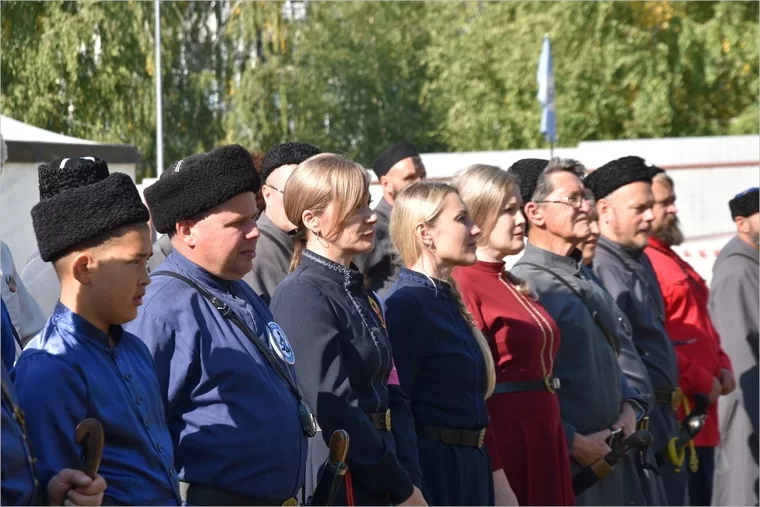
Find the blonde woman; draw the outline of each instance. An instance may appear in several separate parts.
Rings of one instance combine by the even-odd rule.
[[[503,258],[523,251],[525,219],[521,211],[523,206],[517,178],[497,167],[477,164],[457,173],[452,181],[470,211],[472,219],[483,230],[476,250],[477,262],[471,266],[454,269],[453,275],[459,285],[464,301],[489,343],[496,367],[496,390],[488,402],[494,439],[489,442],[489,451],[495,472],[502,468],[521,505],[575,505],[570,473],[568,449],[560,414],[559,401],[554,393],[553,366],[561,338],[557,325],[525,284],[506,270]]]
[[[390,221],[391,238],[406,268],[401,270],[399,280],[389,289],[386,299],[386,318],[401,386],[409,396],[416,426],[417,444],[426,497],[434,505],[494,505],[493,481],[484,442],[488,420],[486,400],[493,390],[494,370],[491,354],[481,333],[477,331],[450,277],[453,267],[474,263],[478,228],[471,220],[465,206],[452,186],[435,182],[418,182],[407,187],[397,195]]]
[[[352,263],[354,256],[373,249],[376,215],[369,207],[369,175],[362,166],[338,155],[324,153],[310,158],[298,165],[288,180],[284,192],[284,207],[287,217],[297,228],[291,272],[275,290],[270,307],[275,319],[285,332],[299,361],[295,361],[296,374],[322,431],[311,444],[310,462],[321,463],[326,455],[326,443],[335,429],[346,429],[351,438],[347,461],[349,468],[335,505],[426,505],[420,489],[421,479],[414,441],[414,430],[407,399],[399,387],[393,365],[391,348],[379,304],[372,294],[364,290],[363,276]]]

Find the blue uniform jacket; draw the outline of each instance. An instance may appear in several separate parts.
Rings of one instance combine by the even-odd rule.
[[[111,326],[110,334],[116,343],[112,349],[107,335],[60,303],[43,329],[27,346],[11,372],[38,460],[39,477],[44,485],[63,468],[81,468],[80,448],[75,442],[75,427],[85,418],[94,417],[103,424],[105,445],[99,471],[108,484],[103,503],[130,505],[176,505],[180,502],[176,474],[173,468],[173,451],[151,357],[141,341],[118,326]]]
[[[198,291],[179,279],[154,274],[137,317],[127,328],[142,338],[153,356],[175,450],[175,462],[181,481],[267,501],[282,501],[297,494],[303,484],[307,444],[298,415],[297,400],[284,381],[239,328],[219,313]],[[230,307],[262,341],[275,351],[290,374],[295,375],[287,360],[287,347],[272,346],[282,339],[267,307],[248,285],[240,281],[221,280],[175,251],[153,271],[172,271],[191,279]]]
[[[2,370],[2,382],[11,399],[9,400],[3,392],[2,399],[2,410],[1,421],[2,425],[1,438],[1,445],[2,455],[0,461],[2,472],[0,481],[2,485],[0,499],[0,505],[39,505],[41,501],[31,451],[20,425],[14,417],[12,403],[18,405],[18,400],[7,370],[4,364],[0,366]]]
[[[291,340],[297,358],[296,367],[304,393],[315,412],[326,442],[336,429],[346,429],[351,439],[347,461],[355,482],[378,497],[355,500],[357,505],[365,501],[382,502],[382,495],[386,495],[396,504],[406,500],[412,493],[414,485],[420,486],[422,481],[416,450],[414,430],[407,398],[398,385],[388,385],[393,363],[391,347],[381,317],[381,310],[363,289],[364,277],[355,269],[349,269],[305,249],[299,267],[284,279],[275,291],[270,305],[273,313]],[[392,432],[380,431],[373,426],[367,414],[385,412],[390,407],[392,414]]]
[[[416,425],[430,425],[464,429],[481,429],[489,425],[485,398],[486,384],[486,367],[484,358],[469,326],[461,316],[451,293],[451,286],[440,282],[434,283],[423,275],[403,268],[399,279],[388,292],[385,299],[387,322],[395,360],[402,388],[411,397],[413,414]]]

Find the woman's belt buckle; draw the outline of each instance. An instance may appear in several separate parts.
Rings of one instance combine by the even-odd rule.
[[[385,426],[386,431],[391,431],[391,411],[388,407],[388,409],[386,409],[384,420]]]
[[[483,428],[480,432],[478,438],[478,448],[482,448],[484,444],[486,433],[486,428]]]
[[[673,410],[677,411],[683,402],[684,396],[682,389],[678,386],[673,392],[671,398],[671,406]]]
[[[561,387],[560,379],[547,375],[544,379],[545,387],[548,392],[553,393]]]

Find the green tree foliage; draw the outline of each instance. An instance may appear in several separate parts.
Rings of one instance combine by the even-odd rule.
[[[279,142],[295,139],[311,142],[325,150],[340,151],[368,165],[385,146],[402,138],[414,141],[424,152],[529,148],[545,145],[538,131],[540,109],[536,100],[536,66],[544,33],[551,35],[555,68],[559,139],[563,146],[584,140],[758,133],[758,2],[627,2],[309,2],[306,20],[285,19],[281,1],[206,0],[162,2],[162,73],[164,124],[164,158],[166,165],[186,155],[224,143],[238,142],[259,153]],[[135,143],[143,157],[145,174],[155,174],[155,82],[153,2],[3,2],[0,11],[3,114],[55,131],[101,141]]]

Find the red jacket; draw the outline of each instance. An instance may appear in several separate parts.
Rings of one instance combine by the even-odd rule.
[[[711,321],[708,310],[709,292],[707,285],[700,275],[672,249],[655,239],[650,237],[649,244],[645,251],[655,271],[665,303],[666,317],[666,329],[675,346],[680,374],[679,385],[693,404],[693,394],[700,392],[707,394],[711,392],[714,378],[718,376],[722,368],[732,371],[731,361],[721,347],[720,338]],[[695,446],[716,447],[720,442],[717,404],[712,404],[709,409],[705,427],[694,440]],[[679,419],[684,417],[683,407],[679,411]]]

